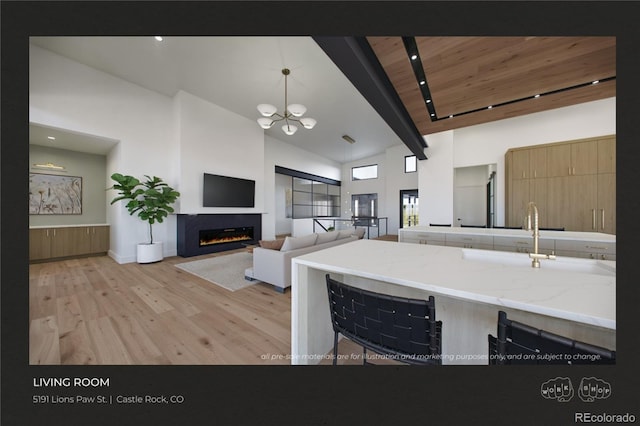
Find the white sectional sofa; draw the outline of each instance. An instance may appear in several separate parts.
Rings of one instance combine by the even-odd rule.
[[[361,228],[311,234],[298,237],[286,237],[280,250],[259,247],[253,248],[253,267],[245,271],[245,278],[262,281],[273,285],[277,291],[282,292],[291,285],[291,258],[342,244],[348,243],[363,238],[365,229]]]

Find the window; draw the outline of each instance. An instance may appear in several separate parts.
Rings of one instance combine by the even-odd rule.
[[[292,217],[297,219],[300,218],[323,217],[340,217],[340,187],[338,186],[308,179],[293,177],[292,200]]]
[[[413,155],[409,156],[405,156],[405,160],[404,169],[405,173],[409,173],[416,172],[417,170],[417,159],[416,155]]]
[[[378,179],[378,164],[373,164],[375,165],[361,166],[352,168],[352,181],[360,180],[373,179]]]
[[[377,207],[378,200],[377,193],[372,193],[368,194],[352,194],[352,208],[354,223],[355,226],[369,226],[367,225],[375,226],[378,213],[378,205]]]
[[[340,206],[341,182],[336,180],[296,170],[286,168],[275,165],[275,172],[277,176],[282,176],[284,180],[276,179],[276,185],[280,190],[284,190],[284,194],[280,193],[284,198],[285,208],[284,212],[286,218],[292,218],[297,219],[301,218],[324,217],[340,217]],[[290,179],[287,183],[286,177]],[[278,205],[278,198],[276,202]]]

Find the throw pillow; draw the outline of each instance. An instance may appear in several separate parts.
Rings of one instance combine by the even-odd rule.
[[[335,231],[331,231],[333,232],[328,232],[318,233],[317,242],[316,240],[316,245],[334,241],[337,239],[339,232]]]
[[[365,228],[356,228],[352,234],[353,235],[357,237],[359,238],[357,239],[361,239],[364,237],[366,230]]]
[[[317,238],[317,234],[313,233],[315,234],[310,234],[305,236],[297,237],[291,237],[287,236],[285,240],[283,245],[280,250],[284,252],[298,249],[311,246],[315,244]]]
[[[259,241],[260,247],[267,249],[278,250],[280,250],[283,245],[285,240],[283,239],[278,239],[274,240],[261,240]]]

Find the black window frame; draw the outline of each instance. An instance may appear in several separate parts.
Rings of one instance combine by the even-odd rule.
[[[359,166],[355,166],[351,168],[351,180],[354,181],[359,181],[376,179],[380,178],[378,173],[379,169],[379,164],[375,163],[371,164]],[[357,169],[367,168],[370,167],[374,167],[375,165],[376,171],[375,177],[370,178],[358,179],[354,178],[354,170]]]
[[[408,155],[404,157],[404,173],[416,173],[417,171],[417,166],[418,162],[417,157],[416,155]],[[414,158],[415,170],[409,171],[407,171],[407,158],[411,158],[412,157]]]

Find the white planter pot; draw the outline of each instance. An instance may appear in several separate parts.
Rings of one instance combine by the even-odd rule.
[[[137,263],[151,263],[161,261],[163,258],[163,242],[155,242],[151,244],[147,243],[141,243],[137,245]]]

